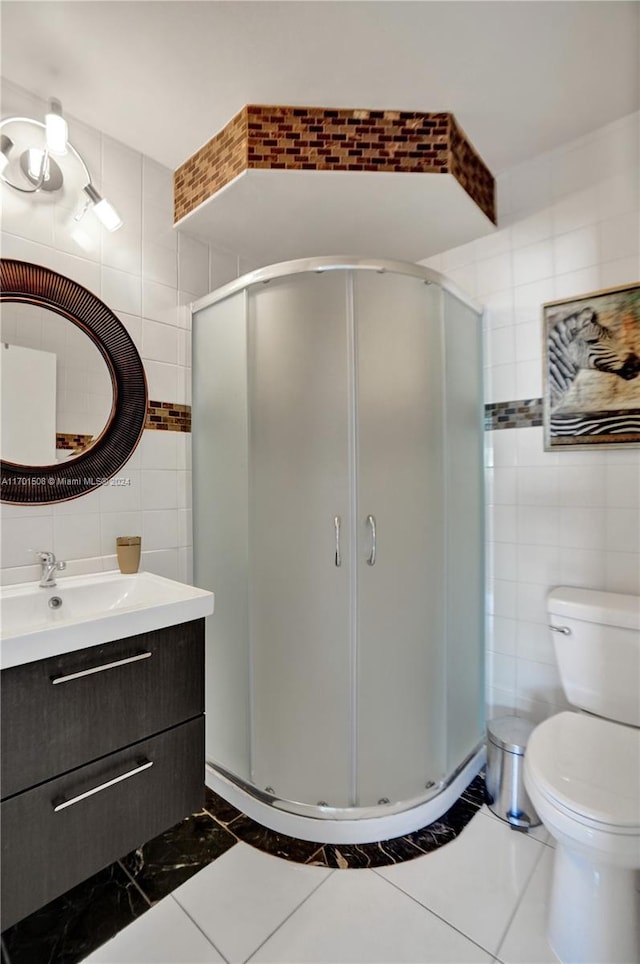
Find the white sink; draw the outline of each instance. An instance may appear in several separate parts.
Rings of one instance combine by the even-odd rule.
[[[128,575],[116,571],[71,577],[59,576],[55,588],[44,589],[34,582],[0,588],[0,668],[6,668],[180,623],[212,614],[214,607],[213,593],[145,572]],[[54,596],[63,602],[53,609],[50,602]]]

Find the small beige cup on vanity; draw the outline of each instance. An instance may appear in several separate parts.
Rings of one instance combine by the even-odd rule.
[[[139,567],[141,548],[141,536],[124,536],[116,538],[117,558],[120,571],[124,574],[136,573]]]

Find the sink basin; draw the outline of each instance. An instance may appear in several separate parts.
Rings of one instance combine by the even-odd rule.
[[[213,593],[145,572],[128,575],[116,571],[71,577],[59,577],[55,588],[43,589],[36,583],[25,583],[0,589],[0,665],[3,669],[71,651],[162,628],[209,615],[214,611]],[[53,608],[50,604],[53,596],[62,601]]]

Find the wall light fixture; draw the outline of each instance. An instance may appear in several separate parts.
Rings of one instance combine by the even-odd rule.
[[[79,195],[84,203],[75,216],[74,221],[80,221],[89,208],[107,229],[113,232],[122,226],[122,220],[111,203],[101,196],[93,184],[90,172],[82,156],[69,140],[67,123],[63,115],[60,101],[52,97],[49,102],[44,122],[32,118],[13,116],[0,120],[0,181],[16,191],[26,195],[44,192],[53,194],[63,189],[66,175],[69,183],[77,183],[76,191],[82,190],[84,196]]]

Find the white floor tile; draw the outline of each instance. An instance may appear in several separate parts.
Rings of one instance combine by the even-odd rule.
[[[505,937],[498,951],[499,958],[506,964],[556,964],[557,958],[551,949],[546,938],[548,904],[554,855],[553,851],[547,848],[543,853]]]
[[[212,945],[172,898],[168,896],[140,917],[92,954],[85,959],[86,964],[188,964],[211,964],[224,961]]]
[[[489,964],[492,957],[370,870],[335,871],[254,955],[250,962],[279,964],[315,962],[319,964],[359,964],[417,962],[424,964],[466,964],[470,962]]]
[[[239,843],[173,892],[173,896],[216,946],[229,962],[244,962],[276,929],[333,871],[326,869],[306,866],[281,859],[259,851],[243,843]]]
[[[378,870],[379,874],[390,881],[489,951],[495,952],[519,898],[526,885],[543,846],[540,842],[514,832],[504,822],[479,812],[455,840],[422,858]]]

